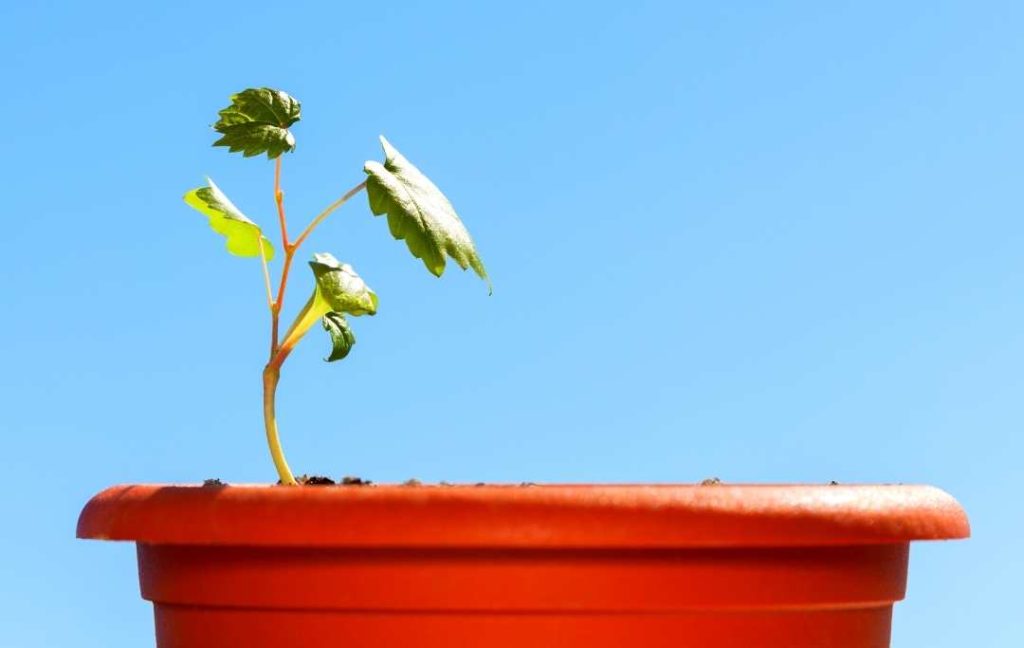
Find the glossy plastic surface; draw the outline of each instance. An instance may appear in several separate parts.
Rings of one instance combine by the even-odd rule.
[[[957,502],[942,490],[926,486],[627,485],[302,487],[254,486],[215,487],[137,485],[112,487],[95,496],[82,511],[78,526],[78,537],[174,544],[348,547],[412,546],[481,547],[632,547],[757,546],[886,543],[913,540],[962,538],[970,534],[966,515]]]
[[[910,540],[966,537],[969,531],[964,513],[951,497],[931,487],[881,486],[614,486],[297,488],[265,487],[212,488],[136,486],[111,488],[93,499],[82,513],[79,536],[137,541],[142,595],[155,604],[158,648],[345,646],[349,648],[465,647],[668,648],[884,648],[889,645],[892,604],[904,596]]]

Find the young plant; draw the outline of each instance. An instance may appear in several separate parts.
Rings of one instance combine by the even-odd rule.
[[[372,215],[386,215],[392,237],[405,241],[409,251],[439,278],[443,273],[449,256],[464,270],[471,267],[490,286],[486,271],[469,234],[445,195],[381,135],[385,162],[367,161],[362,168],[367,177],[325,208],[293,239],[289,233],[281,184],[282,155],[295,150],[295,139],[290,129],[301,118],[301,103],[284,92],[268,88],[254,88],[232,95],[230,105],[219,112],[219,120],[212,126],[221,136],[212,146],[223,146],[246,157],[265,155],[274,162],[273,194],[280,228],[280,244],[284,256],[276,292],[270,277],[269,263],[275,256],[275,248],[258,225],[239,210],[209,178],[206,186],[191,190],[183,197],[186,203],[206,216],[212,229],[226,238],[226,250],[235,256],[260,258],[270,314],[270,354],[263,372],[263,409],[267,442],[281,485],[298,484],[285,458],[278,432],[275,413],[275,398],[282,365],[297,344],[318,321],[330,336],[332,348],[326,360],[330,362],[346,358],[356,340],[346,316],[375,315],[379,303],[376,295],[351,266],[326,253],[315,253],[310,261],[314,282],[312,293],[289,327],[280,336],[280,321],[292,264],[297,252],[318,225],[355,195],[365,190]]]

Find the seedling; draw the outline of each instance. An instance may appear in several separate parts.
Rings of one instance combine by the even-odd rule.
[[[373,216],[386,215],[392,237],[404,241],[413,256],[420,259],[429,271],[440,278],[450,256],[463,270],[470,268],[490,285],[486,271],[466,228],[443,193],[381,135],[385,162],[367,161],[362,168],[367,178],[347,191],[317,215],[295,239],[289,236],[281,179],[282,155],[295,151],[295,139],[290,129],[301,118],[300,102],[284,92],[268,88],[247,89],[231,97],[231,104],[219,112],[219,120],[212,126],[221,136],[214,144],[249,157],[265,155],[275,163],[273,193],[280,229],[280,246],[284,254],[276,292],[271,281],[269,262],[275,257],[275,248],[259,226],[240,211],[212,181],[185,194],[184,201],[207,217],[211,228],[225,237],[228,252],[239,257],[255,257],[261,260],[270,317],[270,357],[263,371],[263,409],[267,442],[281,484],[298,484],[286,460],[279,437],[275,413],[275,399],[282,365],[298,343],[318,321],[330,336],[331,351],[326,360],[330,363],[347,357],[356,341],[346,316],[375,315],[379,299],[352,267],[327,253],[315,253],[310,261],[314,282],[312,294],[282,336],[279,331],[291,267],[298,250],[323,220],[364,189]]]

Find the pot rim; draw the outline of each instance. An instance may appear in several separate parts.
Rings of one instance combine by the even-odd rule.
[[[134,541],[153,544],[363,548],[643,549],[699,547],[782,547],[905,543],[914,540],[966,539],[971,533],[966,513],[955,499],[936,487],[918,485],[646,484],[552,484],[548,485],[338,486],[287,487],[266,485],[199,486],[195,485],[119,485],[104,490],[89,501],[78,518],[78,538]]]

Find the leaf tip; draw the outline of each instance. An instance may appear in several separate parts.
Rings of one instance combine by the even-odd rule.
[[[379,135],[379,140],[385,155],[386,160],[390,160],[394,158],[397,152],[397,151],[386,138],[383,134]]]

